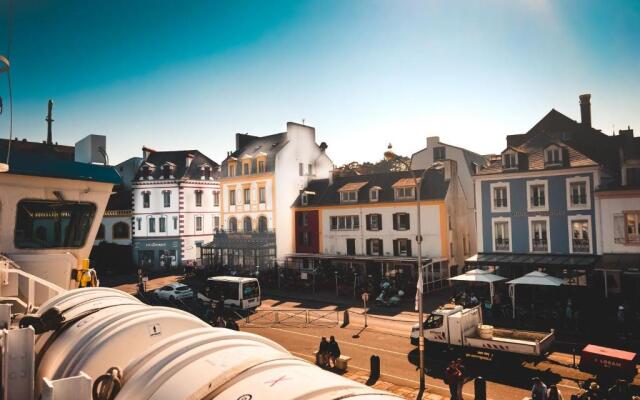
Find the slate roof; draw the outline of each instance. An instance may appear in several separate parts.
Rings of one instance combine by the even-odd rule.
[[[134,179],[137,182],[142,175],[143,168],[147,163],[156,166],[150,174],[155,180],[162,179],[163,174],[162,167],[165,163],[171,163],[176,166],[173,172],[174,179],[191,179],[200,180],[201,176],[201,172],[200,167],[205,164],[209,165],[212,169],[211,175],[215,180],[219,175],[218,164],[197,150],[182,150],[178,151],[152,151],[139,167]],[[189,167],[185,166],[188,154],[194,155],[192,161]]]
[[[478,175],[486,175],[490,174],[539,170],[546,170],[556,168],[570,168],[602,165],[614,172],[618,169],[617,144],[616,137],[606,135],[598,130],[584,125],[553,109],[525,134],[511,135],[507,136],[507,146],[526,155],[524,163],[517,169],[503,171],[501,157],[490,157],[487,165],[479,170]],[[558,146],[563,150],[563,163],[558,166],[545,166],[544,150],[549,146],[554,144]]]
[[[393,185],[400,180],[411,178],[410,171],[393,172],[333,178],[332,184],[329,179],[312,180],[303,191],[312,192],[316,195],[309,195],[307,207],[337,205],[341,205],[339,189],[350,183],[367,182],[358,191],[358,201],[348,203],[349,205],[358,204],[376,204],[369,201],[369,189],[376,186],[381,188],[378,194],[378,202],[404,202],[413,200],[395,200]],[[444,168],[430,168],[424,175],[422,186],[421,200],[439,200],[444,199],[448,191],[449,181],[444,179]],[[295,207],[304,207],[299,196],[294,203]],[[424,170],[415,170],[416,177],[421,176]]]
[[[128,189],[124,189],[119,187],[112,193],[108,201],[106,208],[107,211],[120,210],[132,210],[132,191]]]
[[[288,143],[285,132],[260,137],[247,134],[236,134],[236,150],[228,155],[222,163],[222,177],[226,177],[228,173],[227,164],[232,159],[237,159],[239,162],[248,157],[253,160],[259,155],[266,155],[266,172],[272,172],[275,164],[275,155]],[[250,174],[256,173],[257,166],[252,160]],[[241,176],[243,172],[241,167],[236,170],[236,176]]]
[[[22,144],[16,146],[16,142],[12,141],[9,169],[10,174],[89,181],[119,184],[122,179],[113,167],[86,163],[74,162],[73,157],[69,158],[68,146],[51,145],[29,142],[17,142]],[[8,140],[0,140],[0,162],[5,162],[7,157]]]

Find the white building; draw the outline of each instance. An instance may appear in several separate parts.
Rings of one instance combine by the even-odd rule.
[[[427,137],[427,147],[419,151],[412,155],[411,164],[411,169],[421,170],[431,167],[434,163],[446,160],[452,160],[456,162],[457,166],[457,174],[460,184],[462,195],[466,203],[466,210],[461,209],[457,210],[464,215],[465,221],[465,227],[461,233],[462,237],[453,239],[454,245],[462,246],[465,239],[469,240],[471,251],[474,255],[477,250],[475,204],[475,197],[473,178],[476,168],[485,165],[486,161],[485,157],[460,147],[454,146],[441,142],[439,137],[434,136],[432,137]],[[459,247],[458,252],[464,250]]]
[[[334,165],[325,152],[326,144],[316,144],[315,128],[288,121],[286,132],[261,137],[245,134],[236,134],[236,149],[222,162],[220,184],[222,195],[222,213],[224,232],[219,233],[203,253],[206,264],[218,264],[237,267],[249,267],[268,264],[276,257],[280,259],[293,250],[291,206],[301,191],[311,179],[329,178]]]
[[[189,262],[195,262],[199,256],[199,247],[203,244],[211,241],[214,231],[221,227],[220,212],[219,165],[197,150],[181,151],[159,151],[143,148],[144,160],[134,178],[132,185],[134,237],[133,235],[134,259],[137,264],[146,268],[173,267]]]
[[[334,271],[344,279],[349,279],[347,271],[374,278],[386,277],[399,279],[398,285],[405,290],[413,290],[407,282],[415,281],[417,269],[418,231],[415,181],[410,171],[403,171],[311,181],[294,205],[296,249],[288,258],[301,268],[316,274],[332,275]],[[473,233],[466,224],[466,204],[456,172],[456,162],[445,160],[424,171],[418,170],[414,171],[417,178],[421,180],[420,204],[423,260],[431,260],[428,270],[428,283],[430,288],[448,286],[448,277],[456,274],[470,252],[470,238]]]

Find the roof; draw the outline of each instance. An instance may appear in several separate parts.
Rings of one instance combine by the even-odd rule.
[[[236,143],[237,147],[235,151],[231,153],[223,163],[233,158],[242,159],[240,158],[263,156],[269,157],[274,155],[283,147],[286,142],[286,132],[274,134],[260,137],[246,134],[236,134]]]
[[[340,205],[340,189],[349,184],[355,184],[359,185],[357,202],[352,202],[348,204],[370,204],[368,190],[373,187],[379,187],[378,202],[399,202],[412,200],[395,200],[394,184],[402,179],[412,179],[411,171],[396,171],[384,173],[341,177],[334,178],[332,183],[329,179],[312,180],[303,191],[316,193],[316,195],[307,195],[308,207],[334,205]],[[449,181],[444,179],[444,168],[431,168],[426,171],[417,169],[413,171],[418,177],[424,173],[424,178],[421,188],[421,200],[439,200],[444,199],[448,191]],[[304,207],[299,196],[294,205],[298,207]]]
[[[471,174],[475,173],[475,168],[474,164],[480,166],[485,165],[487,161],[485,156],[476,153],[464,148],[439,141],[439,145],[453,148],[461,150],[465,158],[465,163],[467,168]],[[422,152],[427,150],[429,148],[425,148],[411,155],[411,160],[416,155]]]
[[[570,255],[560,254],[541,254],[519,253],[479,253],[471,257],[466,260],[466,264],[474,266],[524,266],[533,265],[537,267],[577,268],[583,268],[592,267],[599,261],[600,257],[595,255],[580,255],[574,254]]]
[[[337,190],[340,192],[349,191],[353,191],[358,190],[367,184],[367,182],[351,182],[346,184],[339,189]]]
[[[420,182],[420,178],[415,179],[414,180],[412,176],[411,178],[402,178],[395,182],[395,183],[391,186],[395,188],[402,187],[412,187],[416,186],[416,179],[419,183]]]
[[[120,189],[113,192],[110,197],[105,210],[111,211],[116,210],[132,210],[132,191],[127,189]]]
[[[54,150],[62,146],[50,146],[45,144],[36,146],[25,145],[17,146],[12,141],[9,170],[10,174],[88,181],[119,184],[122,179],[113,167],[100,165],[76,162],[68,157],[66,145],[61,152]],[[7,157],[8,140],[1,140],[0,145],[0,160],[4,161]],[[51,151],[47,151],[45,147],[49,147]]]
[[[216,178],[218,173],[218,164],[208,157],[197,150],[182,150],[178,151],[152,151],[144,162],[140,166],[135,176],[134,180],[139,180],[142,175],[143,166],[150,165],[155,167],[149,174],[155,179],[162,179],[163,173],[162,169],[163,165],[167,163],[175,168],[172,174],[176,180],[185,179],[195,179],[199,180],[201,176],[201,167],[206,164],[212,168],[211,176]],[[188,156],[192,156],[191,164],[187,167],[186,161]]]
[[[258,280],[255,278],[244,277],[226,276],[216,276],[214,277],[210,277],[206,280],[211,281],[233,282],[241,283],[254,282]]]

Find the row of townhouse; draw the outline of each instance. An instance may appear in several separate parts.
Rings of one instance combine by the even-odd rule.
[[[565,283],[579,287],[591,288],[606,297],[622,292],[635,293],[640,289],[640,193],[640,138],[634,138],[632,129],[621,130],[618,135],[607,135],[591,127],[591,112],[590,95],[581,95],[580,99],[581,121],[577,122],[555,110],[551,111],[526,133],[507,136],[507,148],[499,155],[490,157],[487,164],[479,167],[474,176],[477,220],[478,254],[467,261],[468,265],[495,268],[504,276],[517,277],[540,268],[553,275],[566,278]]]

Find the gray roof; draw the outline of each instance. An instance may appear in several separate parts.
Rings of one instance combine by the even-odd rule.
[[[171,163],[175,165],[175,170],[173,173],[174,179],[200,179],[201,173],[199,168],[203,165],[209,165],[212,169],[211,173],[214,178],[219,174],[218,169],[218,164],[197,150],[183,150],[179,151],[152,151],[139,167],[134,179],[137,180],[141,177],[143,167],[147,164],[151,164],[155,167],[150,175],[155,179],[162,179],[162,168],[165,163]],[[186,166],[187,155],[192,155],[193,159],[189,167]]]

